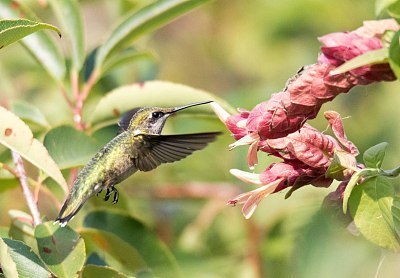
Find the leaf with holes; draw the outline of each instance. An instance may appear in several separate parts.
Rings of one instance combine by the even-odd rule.
[[[79,272],[83,267],[85,260],[85,245],[83,239],[73,230],[67,226],[65,228],[58,225],[54,225],[53,222],[46,222],[35,227],[35,235],[40,257],[54,275],[58,277],[77,277]]]
[[[2,144],[8,148],[20,154],[24,158],[40,169],[45,173],[56,181],[66,193],[67,187],[65,180],[56,164],[50,156],[47,150],[40,141],[34,138],[32,132],[26,124],[11,112],[0,106],[0,144]]]

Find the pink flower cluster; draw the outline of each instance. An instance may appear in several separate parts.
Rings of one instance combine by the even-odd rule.
[[[334,179],[326,175],[328,169],[337,153],[344,153],[348,160],[349,169],[357,169],[355,157],[358,153],[356,146],[345,137],[342,121],[338,113],[331,111],[324,114],[336,138],[324,134],[305,123],[309,119],[315,118],[324,103],[333,100],[339,93],[346,93],[356,85],[366,85],[374,82],[391,81],[396,79],[388,63],[377,64],[360,67],[344,73],[333,75],[330,72],[351,59],[367,52],[383,48],[381,39],[386,30],[399,30],[399,26],[394,20],[366,21],[363,26],[353,32],[336,33],[328,34],[318,39],[322,42],[321,52],[317,63],[303,68],[293,77],[289,80],[283,91],[272,95],[270,99],[255,106],[251,111],[239,110],[240,114],[228,115],[215,103],[214,109],[226,125],[237,141],[230,145],[231,149],[241,145],[250,145],[247,158],[250,169],[257,163],[257,152],[260,151],[281,158],[283,162],[271,164],[259,175],[231,169],[232,174],[247,182],[260,185],[257,189],[240,195],[227,203],[232,205],[243,204],[243,213],[246,218],[250,217],[261,200],[268,195],[291,186],[289,194],[295,189],[308,184],[328,187]],[[333,178],[345,181],[349,179],[353,171],[343,170],[342,174]]]

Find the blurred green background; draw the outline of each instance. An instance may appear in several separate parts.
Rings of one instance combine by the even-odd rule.
[[[173,251],[185,277],[309,277],[398,277],[400,256],[380,250],[359,235],[354,235],[332,213],[320,210],[325,195],[335,189],[335,184],[327,189],[303,187],[285,201],[283,192],[270,196],[261,203],[251,220],[244,220],[239,207],[231,208],[225,205],[228,199],[241,192],[256,188],[239,182],[228,173],[231,168],[248,169],[245,162],[246,147],[229,152],[227,146],[233,141],[227,133],[206,149],[178,163],[163,166],[150,173],[137,173],[118,187],[122,195],[117,206],[103,202],[101,198],[93,198],[83,210],[87,211],[97,206],[127,210],[153,228]],[[155,61],[144,60],[133,65],[127,65],[101,80],[88,100],[85,112],[89,114],[100,97],[117,86],[153,79],[166,80],[184,84],[211,92],[227,100],[232,106],[250,109],[284,87],[287,80],[302,66],[316,62],[320,45],[317,38],[326,33],[357,29],[364,20],[375,19],[373,0],[339,0],[335,1],[313,0],[254,0],[250,1],[228,0],[217,0],[201,7],[139,41],[139,47],[154,52],[157,57]],[[360,153],[380,142],[387,141],[390,145],[384,167],[389,168],[395,167],[398,160],[400,130],[397,118],[399,98],[397,81],[356,88],[322,107],[322,111],[333,109],[348,118],[344,122],[347,135],[359,148]],[[6,105],[16,99],[28,101],[41,109],[52,126],[68,123],[72,124],[72,117],[55,84],[46,79],[41,69],[19,44],[2,50],[0,54],[0,105]],[[150,1],[92,1],[79,1],[83,8],[88,52],[95,48],[121,15]],[[224,126],[214,119],[179,117],[169,120],[165,133],[198,132],[208,130],[225,130]],[[0,193],[0,226],[7,226],[11,222],[6,212],[10,209],[27,210],[19,187]],[[54,219],[58,211],[50,200],[44,195],[39,198],[39,211],[49,219]],[[40,8],[35,1],[27,1],[37,6],[36,10],[44,21],[58,25],[48,10]],[[322,114],[310,123],[323,131],[327,126]],[[264,155],[255,171],[263,170],[272,160]],[[115,133],[115,126],[104,130],[104,139]],[[79,227],[83,212],[70,225]],[[44,132],[37,132],[37,137],[43,138]],[[0,146],[4,158],[8,157]]]

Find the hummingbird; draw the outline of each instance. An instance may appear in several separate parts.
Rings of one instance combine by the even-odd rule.
[[[133,109],[124,114],[119,123],[119,134],[94,155],[88,163],[79,173],[55,221],[64,226],[77,214],[87,200],[94,195],[98,195],[102,190],[106,190],[104,200],[108,201],[113,193],[113,204],[118,202],[119,195],[115,186],[139,170],[145,172],[153,170],[163,163],[170,163],[181,160],[196,151],[205,148],[207,144],[215,140],[219,132],[213,132],[171,135],[161,135],[162,130],[169,116],[177,112],[190,107],[207,104],[213,101],[204,101],[173,108],[143,107]]]

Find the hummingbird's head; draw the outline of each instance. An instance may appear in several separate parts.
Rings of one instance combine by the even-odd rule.
[[[141,108],[137,108],[128,112],[122,119],[120,123],[120,127],[124,129],[131,130],[136,130],[139,132],[154,134],[160,134],[168,117],[178,111],[194,106],[206,104],[213,101],[205,101],[203,102],[198,102],[178,107],[172,108],[149,107]],[[129,125],[127,122],[124,128],[124,120],[125,122],[129,121]],[[123,118],[127,117],[127,119]]]

